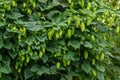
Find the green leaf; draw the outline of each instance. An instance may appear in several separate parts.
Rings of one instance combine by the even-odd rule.
[[[40,69],[37,71],[37,75],[42,76],[40,75],[44,74],[44,71]]]
[[[35,37],[33,36],[28,36],[25,42],[29,45],[33,44],[34,41],[35,43]]]
[[[69,60],[73,60],[74,62],[75,58],[74,57],[75,53],[73,52],[69,52],[63,55],[63,57],[64,59]]]
[[[0,62],[2,59],[2,55],[0,53]]]
[[[97,24],[97,26],[96,26],[99,31],[103,32],[107,31],[107,28],[106,27],[101,25],[102,24]],[[99,36],[98,35],[98,37],[99,37]]]
[[[65,75],[65,78],[68,80],[73,80],[72,76],[70,75]]]
[[[0,48],[4,47],[3,46],[3,42],[1,34],[0,36]]]
[[[120,80],[120,75],[118,75],[118,80]]]
[[[31,68],[30,71],[35,72],[37,72],[40,67],[38,64],[34,64]]]
[[[78,77],[79,80],[84,80],[83,77],[83,75],[81,74],[79,74]]]
[[[37,24],[37,22],[25,22],[25,25],[28,30],[33,31],[38,31],[44,29],[44,27],[40,25]]]
[[[48,3],[50,4],[45,8],[45,10],[49,10],[53,8],[54,8],[54,7],[59,5],[59,3],[53,2],[52,3]]]
[[[45,74],[50,74],[50,72],[49,68],[45,67],[46,66],[41,66],[41,67],[37,72],[37,74],[41,76],[42,74],[47,73]]]
[[[0,5],[4,4],[8,4],[12,2],[10,1],[6,0],[8,1],[3,1],[1,2],[0,0]]]
[[[1,72],[7,74],[11,73],[11,69],[10,66],[8,66],[4,65],[6,66],[1,66]]]
[[[45,55],[43,55],[42,60],[45,64],[48,60],[48,57],[45,53]]]
[[[69,41],[68,44],[68,46],[70,46],[76,49],[79,49],[80,47],[80,42],[78,41]]]
[[[16,20],[18,21],[14,21],[15,23],[16,24],[25,25],[24,21],[20,20]]]
[[[5,21],[0,19],[0,27],[4,26],[5,25]]]
[[[107,9],[98,9],[96,12],[98,13],[107,12]]]
[[[41,42],[45,42],[47,39],[47,38],[46,34],[43,34],[35,38]]]
[[[114,71],[120,73],[120,69],[119,66],[115,66],[111,67]]]
[[[62,76],[60,80],[67,80],[63,77]]]
[[[0,79],[2,77],[2,73],[0,71]]]
[[[32,72],[31,72],[29,68],[27,68],[24,70],[24,74],[25,80],[30,78],[36,74]]]
[[[0,79],[1,80],[13,80],[11,76],[7,75],[2,75],[2,79]]]
[[[69,3],[65,0],[53,0],[53,2],[54,2],[61,5],[63,7],[69,7]]]
[[[84,44],[84,46],[88,48],[92,48],[92,44],[90,42],[86,41]]]
[[[104,78],[104,74],[100,72],[98,72],[97,75],[98,80],[106,80]]]
[[[58,11],[52,11],[47,14],[48,18],[53,19],[57,17],[59,16],[58,15],[61,13]],[[57,16],[56,16],[56,15],[57,15]]]
[[[100,72],[105,72],[105,67],[102,65],[96,65],[97,70],[102,71]]]
[[[16,55],[17,57],[17,52],[8,52],[8,53],[12,59],[15,59]]]
[[[4,48],[9,49],[13,48],[12,47],[12,43],[10,41],[6,41],[5,43],[4,41]]]
[[[99,42],[98,45],[104,48],[105,46],[106,48],[107,44],[103,42],[104,43]]]
[[[82,69],[83,70],[87,73],[89,73],[92,69],[89,62],[84,62],[84,65],[83,63],[81,67]]]
[[[45,3],[49,0],[37,0],[42,3]]]
[[[17,20],[22,17],[24,16],[18,12],[11,12],[13,13],[9,15],[9,18],[13,19],[17,19]]]
[[[85,11],[88,16],[91,16],[92,15],[92,11],[90,10],[86,10],[88,11]]]
[[[44,66],[41,67],[41,69],[45,72],[43,73],[50,74],[50,69]]]
[[[0,80],[13,80],[15,78],[10,77],[12,76],[2,74],[2,78],[0,78]]]
[[[5,57],[3,58],[2,59],[2,63],[4,63],[6,67],[9,67],[10,66],[10,62],[11,60],[9,56],[10,55],[6,55],[2,57]]]
[[[60,4],[60,1],[58,0],[53,0],[54,3]]]
[[[56,74],[57,72],[56,66],[54,65],[50,67],[50,73],[52,74]]]
[[[55,45],[51,44],[51,45],[47,47],[47,51],[49,51],[53,53],[59,51],[60,51],[60,47],[59,49],[58,47],[55,43]]]
[[[33,21],[39,21],[39,19],[40,19],[38,14],[34,13],[32,14],[34,15],[29,15],[30,20]]]
[[[38,60],[39,58],[40,57],[36,54],[34,54],[30,57],[34,60]]]

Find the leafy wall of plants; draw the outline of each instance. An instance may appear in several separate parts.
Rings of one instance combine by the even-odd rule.
[[[108,66],[110,66],[109,60],[113,57],[110,51],[115,45],[113,37],[116,32],[119,39],[120,21],[119,23],[120,17],[120,13],[119,8],[110,7],[110,3],[106,2],[103,0],[0,0],[0,79],[3,80],[113,80],[109,72]]]

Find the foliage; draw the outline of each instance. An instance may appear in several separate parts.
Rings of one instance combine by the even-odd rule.
[[[114,48],[116,36],[113,38],[114,34],[118,35],[118,40],[119,42],[120,18],[120,8],[116,7],[116,8],[112,7],[108,1],[104,0],[0,0],[0,58],[0,76],[1,80],[40,80],[79,80],[113,80],[113,77],[109,74],[110,72],[108,68],[111,64],[109,62],[111,58],[116,58],[109,52]],[[120,65],[118,64],[112,63],[115,65]],[[119,60],[119,58],[116,59]],[[115,46],[118,47],[120,46]]]
[[[110,57],[109,58],[109,65],[106,65],[106,67],[110,67],[106,69],[108,70],[106,71],[109,76],[106,78],[109,80],[110,79],[115,80],[119,80],[120,78],[120,68],[119,70],[120,62],[119,64],[120,60],[120,34],[119,29],[120,27],[116,27],[116,32],[113,32],[112,34],[112,38],[109,39],[113,42],[111,43],[114,43],[114,47],[109,51],[112,53]],[[120,9],[119,10],[120,6],[120,1],[119,0],[115,1],[113,0],[108,3],[112,4],[111,7],[112,8],[116,9],[116,12],[119,17],[119,13]],[[120,26],[120,24],[119,21],[120,23],[120,18],[118,18],[117,22],[117,26]]]

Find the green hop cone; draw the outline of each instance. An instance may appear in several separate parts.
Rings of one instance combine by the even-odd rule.
[[[118,25],[116,28],[116,33],[119,33],[120,29],[120,27]]]
[[[87,25],[88,27],[91,23],[91,19],[88,19],[87,21]]]
[[[36,3],[34,1],[32,5],[33,7],[34,9],[36,7]]]
[[[17,29],[15,25],[12,29],[14,31],[18,30]]]
[[[56,34],[56,39],[58,39],[60,37],[58,32],[56,32],[55,36]]]
[[[26,56],[26,63],[29,63],[30,59],[30,57],[28,56]]]
[[[92,59],[92,65],[95,65],[95,59]]]
[[[84,53],[84,58],[87,59],[88,57],[88,52],[86,50]]]
[[[84,7],[84,0],[81,0],[81,7]]]
[[[72,30],[70,29],[68,29],[67,35],[69,39],[72,35]]]
[[[3,17],[6,15],[3,13],[2,16]]]
[[[70,65],[70,60],[67,60],[67,65]]]
[[[61,29],[59,32],[59,36],[62,37],[63,31]]]
[[[17,6],[16,2],[13,0],[12,2],[12,6],[15,7]]]
[[[7,11],[10,11],[11,10],[11,6],[7,6]]]
[[[27,9],[27,12],[30,14],[32,14],[32,10],[31,9]]]
[[[91,35],[91,39],[94,40],[95,40],[95,39],[94,35]]]
[[[69,3],[73,2],[71,1],[73,0],[68,0]]]
[[[102,53],[100,57],[101,60],[104,60],[104,53]]]
[[[92,70],[93,76],[96,76],[97,75],[95,70]]]
[[[43,54],[43,52],[41,50],[39,53],[39,58],[42,58]]]
[[[22,72],[21,71],[21,68],[18,68],[18,73]]]
[[[26,7],[26,3],[24,3],[22,5],[24,9]]]
[[[88,7],[92,8],[91,7],[91,4],[92,3],[88,2]]]
[[[59,69],[60,67],[60,62],[57,62],[56,64],[56,68]]]
[[[99,55],[97,53],[95,56],[96,61],[97,60],[99,60]]]
[[[18,69],[18,65],[16,63],[15,67],[16,71]]]
[[[76,20],[76,28],[79,28],[80,24],[80,18],[77,16],[75,16]]]
[[[24,55],[23,57],[22,55],[21,60],[24,61],[25,59]]]
[[[72,17],[69,17],[68,20],[68,25],[70,25],[72,20]]]
[[[82,32],[86,31],[85,30],[85,25],[83,21],[80,26]]]

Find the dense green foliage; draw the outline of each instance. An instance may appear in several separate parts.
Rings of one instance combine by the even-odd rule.
[[[109,65],[105,65],[108,67],[106,72],[108,72],[106,73],[110,76],[106,79],[110,80],[108,79],[113,80],[119,80],[120,78],[120,67],[119,69],[120,65],[120,62],[119,64],[120,60],[120,35],[119,28],[118,30],[116,26],[116,32],[112,32],[113,36],[112,34],[112,38],[107,38],[111,40],[111,41],[114,45],[114,47],[110,50],[111,54],[112,55],[108,58],[109,62]],[[120,17],[119,15],[120,13],[120,1],[118,0],[111,0],[110,4],[112,5],[110,5],[112,9],[113,8],[116,9],[116,14],[117,12],[118,17]],[[117,19],[119,20],[116,20],[116,23],[118,27],[120,24],[120,18]]]
[[[106,0],[0,0],[0,80],[120,80],[120,75],[119,70],[120,63],[118,63],[120,60],[120,8],[118,3],[113,2],[109,2]]]

